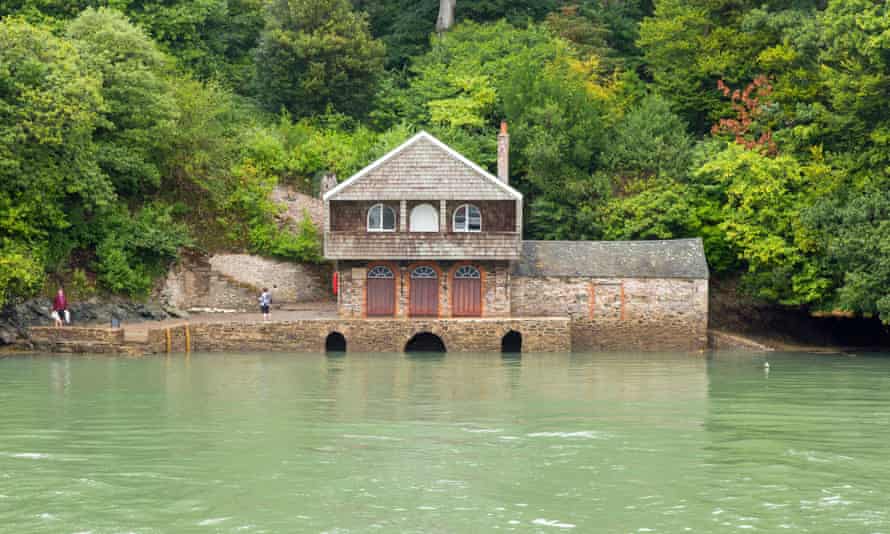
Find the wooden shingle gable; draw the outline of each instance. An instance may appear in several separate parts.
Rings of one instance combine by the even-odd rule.
[[[522,195],[514,189],[423,130],[404,143],[329,191],[324,197],[324,201],[355,200],[521,200]]]

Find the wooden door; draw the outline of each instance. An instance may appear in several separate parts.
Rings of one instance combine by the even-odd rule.
[[[411,316],[435,317],[438,316],[439,285],[438,274],[433,268],[426,266],[421,266],[416,268],[411,272],[410,291],[410,299],[409,312]]]
[[[368,271],[366,292],[367,294],[367,316],[393,316],[395,312],[395,277],[393,271],[385,266],[377,266]]]
[[[452,312],[454,316],[469,317],[476,317],[481,316],[481,299],[482,293],[481,274],[479,270],[472,266],[466,265],[461,267],[455,272],[452,287]]]

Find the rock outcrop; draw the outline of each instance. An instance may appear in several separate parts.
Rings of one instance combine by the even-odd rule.
[[[104,301],[96,299],[81,302],[72,302],[69,308],[72,325],[110,325],[113,318],[125,322],[155,321],[167,319],[172,316],[158,304],[136,302],[119,299]],[[28,328],[36,326],[51,326],[54,322],[50,315],[52,306],[52,300],[44,298],[30,300],[20,304],[6,307],[0,314],[0,344],[11,344],[28,340]]]

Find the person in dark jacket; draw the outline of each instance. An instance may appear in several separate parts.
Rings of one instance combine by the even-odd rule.
[[[67,300],[65,296],[64,290],[60,287],[55,297],[52,309],[56,327],[61,327],[63,322],[70,322]]]

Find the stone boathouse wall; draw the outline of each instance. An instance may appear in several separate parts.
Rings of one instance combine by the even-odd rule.
[[[440,338],[449,352],[500,352],[502,337],[512,330],[522,335],[522,352],[566,352],[571,350],[571,324],[568,318],[534,318],[512,319],[479,318],[475,319],[414,319],[408,320],[374,319],[368,320],[316,319],[281,322],[211,323],[196,323],[149,330],[146,341],[126,341],[122,329],[37,327],[31,329],[31,340],[36,350],[51,352],[90,353],[157,353],[172,352],[257,351],[324,352],[327,335],[337,331],[346,338],[348,352],[402,352],[410,339],[420,333],[432,333]]]
[[[660,278],[606,278],[541,276],[531,277],[513,275],[510,282],[512,316],[558,316],[571,318],[573,350],[701,350],[707,348],[708,281],[704,279]]]
[[[394,318],[404,318],[409,316],[409,304],[411,280],[410,274],[412,269],[419,266],[430,266],[438,272],[439,317],[446,318],[452,316],[451,293],[450,287],[454,271],[462,265],[471,265],[479,269],[481,273],[482,290],[481,303],[482,317],[510,317],[509,262],[503,261],[339,261],[338,265],[339,279],[338,312],[342,318],[364,318],[366,313],[366,297],[367,271],[375,265],[385,265],[395,273],[396,304]],[[527,314],[533,318],[536,314]]]

